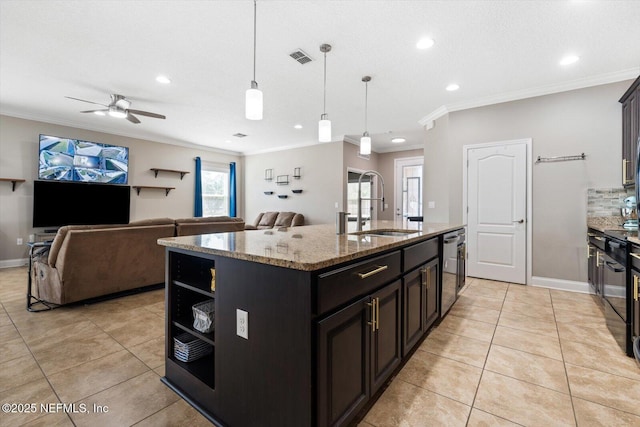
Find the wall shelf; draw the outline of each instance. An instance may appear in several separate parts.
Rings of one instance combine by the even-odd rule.
[[[298,189],[296,190],[292,190],[293,193],[298,194],[302,193],[303,191],[302,189]]]
[[[138,196],[140,194],[140,190],[145,189],[160,189],[165,190],[165,196],[167,196],[171,190],[175,189],[175,187],[169,187],[151,186],[132,186],[137,192]]]
[[[289,198],[288,197],[288,195],[284,194],[282,195],[278,195],[278,198],[283,199]]]
[[[276,179],[276,184],[279,185],[288,185],[289,183],[289,175],[278,175]]]
[[[15,191],[15,188],[17,183],[22,183],[26,181],[25,179],[9,178],[0,178],[0,181],[5,182],[11,182],[12,184],[12,191]]]
[[[182,180],[184,176],[184,175],[189,173],[189,171],[174,170],[170,169],[156,168],[151,168],[150,170],[154,172],[156,179],[157,177],[159,172],[163,172],[176,173],[180,174],[180,179]]]
[[[271,195],[275,193],[272,191],[264,191],[265,196],[266,195]]]

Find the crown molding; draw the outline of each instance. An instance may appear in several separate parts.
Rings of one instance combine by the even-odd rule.
[[[160,143],[211,152],[238,157],[242,156],[241,152],[229,150],[225,150],[195,143],[169,139],[154,139],[152,140],[147,137],[139,136],[132,134],[117,132],[109,129],[101,128],[97,126],[89,126],[77,122],[66,120],[61,120],[57,118],[42,116],[34,116],[20,112],[8,111],[5,109],[0,109],[0,115],[21,119],[51,124],[61,126],[65,126],[88,131],[97,132],[145,141]]]
[[[640,67],[635,67],[629,69],[573,80],[559,84],[548,85],[495,95],[474,100],[446,105],[441,106],[418,121],[422,126],[426,126],[431,122],[451,112],[481,107],[491,105],[558,93],[628,80],[637,78],[640,73]]]

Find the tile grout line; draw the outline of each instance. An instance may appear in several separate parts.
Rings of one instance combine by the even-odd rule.
[[[554,320],[558,337],[558,342],[560,349],[564,371],[565,373],[570,399],[572,412],[573,412],[575,426],[579,426],[578,421],[574,403],[574,398],[571,387],[571,382],[569,379],[567,368],[567,363],[565,359],[564,354],[562,343],[560,338],[560,334],[556,317],[555,308],[553,311],[554,316]],[[551,297],[552,303],[552,309],[553,307],[553,297]]]
[[[502,309],[504,305],[509,287],[511,285],[508,285],[502,303],[499,315],[492,335],[482,369],[474,395],[473,399],[471,403],[471,408],[469,412],[465,426],[468,427],[472,412],[475,407],[475,403],[481,385],[482,379],[484,375],[487,362],[491,349],[497,328],[500,317],[502,314]],[[496,416],[494,413],[490,415]]]

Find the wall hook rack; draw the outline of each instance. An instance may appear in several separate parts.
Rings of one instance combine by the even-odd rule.
[[[579,160],[586,160],[586,156],[584,152],[579,155],[562,156],[550,157],[544,157],[538,156],[538,157],[535,163],[554,162],[568,161]]]

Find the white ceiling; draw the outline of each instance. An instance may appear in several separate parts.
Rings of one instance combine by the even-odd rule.
[[[264,95],[264,120],[254,122],[244,119],[244,93],[252,80],[253,40],[253,2],[249,0],[221,1],[28,1],[0,0],[0,113],[163,142],[200,145],[246,154],[317,143],[317,122],[322,112],[323,65],[319,45],[328,42],[334,48],[327,56],[327,112],[332,121],[334,141],[347,136],[357,140],[364,130],[364,75],[370,75],[368,129],[373,138],[373,151],[389,151],[422,146],[424,133],[419,121],[445,104],[451,109],[636,77],[640,71],[640,1],[283,1],[257,0],[257,81]],[[93,106],[64,98],[70,96],[108,104],[110,92],[125,95],[133,102],[131,108],[165,114],[166,121],[140,116],[141,124],[133,124],[125,120],[78,113]],[[302,66],[288,55],[299,47],[315,60]],[[559,60],[568,53],[578,54],[582,60],[568,68],[559,66]],[[434,47],[420,51],[414,46],[423,35],[435,39]],[[173,79],[171,85],[159,85],[154,78],[161,73]],[[407,143],[391,145],[388,141],[392,135],[406,136]],[[454,81],[460,85],[458,92],[446,92],[445,87]],[[238,132],[249,135],[241,140],[231,135]],[[293,124],[305,126],[296,131]]]

